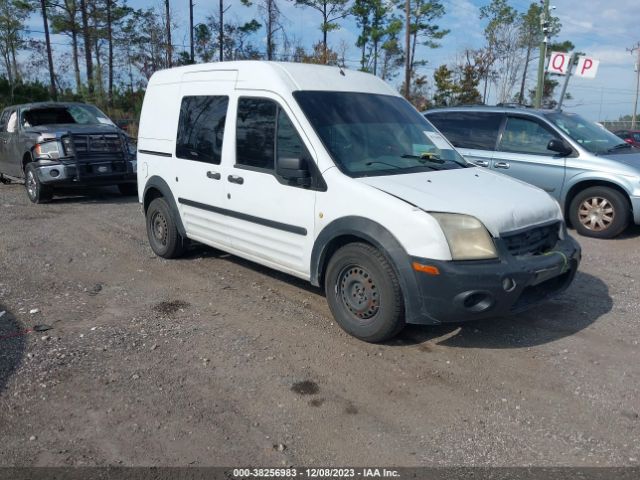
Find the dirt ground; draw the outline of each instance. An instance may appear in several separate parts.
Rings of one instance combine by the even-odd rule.
[[[565,294],[523,315],[460,325],[407,328],[399,338],[385,345],[369,345],[347,335],[333,322],[321,292],[305,283],[209,248],[197,247],[184,259],[169,261],[155,257],[148,245],[139,203],[106,188],[87,196],[69,196],[38,207],[29,203],[21,185],[0,185],[0,313],[0,386],[0,465],[182,465],[267,466],[300,465],[329,466],[505,465],[638,466],[640,457],[640,229],[634,228],[618,240],[600,241],[579,237],[585,257],[576,281]],[[50,331],[12,335],[42,323],[53,327]]]

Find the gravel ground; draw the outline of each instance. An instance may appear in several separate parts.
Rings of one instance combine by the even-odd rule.
[[[305,283],[210,248],[196,247],[184,259],[169,261],[154,257],[148,245],[138,202],[106,189],[84,196],[68,196],[40,206],[29,204],[21,185],[0,185],[0,311],[0,405],[0,466],[133,465],[219,465],[230,466],[335,465],[491,465],[639,466],[640,455],[640,352],[638,326],[640,315],[640,229],[634,228],[618,240],[600,241],[579,237],[585,257],[576,281],[566,293],[526,314],[460,325],[407,328],[398,339],[383,345],[366,344],[344,334],[332,319],[321,292]],[[36,325],[51,325],[51,330],[6,337]]]

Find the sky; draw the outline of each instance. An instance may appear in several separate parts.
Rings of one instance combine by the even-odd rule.
[[[555,15],[560,19],[563,28],[556,40],[571,40],[577,49],[600,61],[597,77],[593,79],[571,78],[568,90],[573,98],[565,102],[565,110],[579,113],[595,121],[616,120],[620,115],[632,114],[636,85],[636,73],[633,69],[638,57],[626,50],[640,42],[640,30],[638,26],[638,0],[551,0]],[[442,64],[454,65],[457,54],[468,48],[481,48],[484,44],[483,30],[485,25],[479,19],[479,9],[490,0],[442,0],[446,13],[440,23],[441,27],[450,30],[438,49],[420,48],[417,59],[428,61],[422,72],[432,79],[433,70]],[[320,15],[312,9],[293,6],[292,0],[278,0],[288,36],[308,47],[321,39]],[[337,46],[342,40],[351,46],[346,56],[348,67],[357,68],[359,53],[355,45],[359,30],[352,19],[345,19],[340,29],[329,34],[329,46]],[[174,20],[178,27],[173,33],[173,43],[188,45],[189,16],[188,11],[189,0],[170,0]],[[256,7],[244,7],[239,0],[224,0],[231,8],[226,16],[239,21],[245,21],[255,18],[262,21]],[[194,0],[194,23],[203,22],[218,6],[218,0]],[[164,2],[160,0],[129,0],[128,4],[135,8],[163,8]],[[511,0],[510,4],[519,11],[525,11],[533,0]],[[32,30],[41,30],[42,26],[37,17],[31,20]],[[537,64],[532,62],[530,68],[533,81]],[[65,42],[66,37],[59,37],[56,41]],[[258,41],[264,44],[265,39],[259,36]]]

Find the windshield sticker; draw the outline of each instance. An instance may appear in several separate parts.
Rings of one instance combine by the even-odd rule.
[[[103,117],[97,117],[98,122],[102,124],[111,125],[113,125],[113,122],[107,118]]]
[[[433,145],[425,144],[412,144],[412,155],[417,156],[421,156],[427,154],[432,154],[436,153],[435,149]]]
[[[452,148],[447,142],[441,134],[434,132],[422,131],[427,137],[438,149],[443,150],[451,150]]]

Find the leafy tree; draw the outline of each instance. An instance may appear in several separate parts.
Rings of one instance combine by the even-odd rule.
[[[10,98],[13,99],[13,93],[20,76],[17,59],[18,51],[23,47],[24,43],[22,32],[24,28],[25,22],[32,10],[31,5],[25,1],[21,0],[2,0],[0,3],[0,55],[7,78],[9,84]]]
[[[276,47],[276,43],[275,36],[278,31],[283,31],[283,27],[280,21],[281,13],[276,0],[241,0],[241,3],[246,6],[251,6],[255,1],[257,4],[265,23],[266,33],[266,60],[273,60],[274,58]]]
[[[361,49],[361,69],[365,71],[370,71],[377,76],[378,73],[378,63],[381,50],[386,41],[397,35],[401,27],[401,21],[391,13],[393,9],[391,4],[387,1],[383,0],[356,0],[351,10],[360,29],[360,34],[357,41],[356,46]]]
[[[480,19],[488,20],[484,33],[487,43],[487,67],[484,77],[484,84],[483,101],[486,102],[487,98],[489,81],[494,65],[501,60],[510,60],[514,45],[514,31],[518,28],[515,25],[518,19],[518,14],[516,10],[507,3],[507,0],[492,0],[491,3],[480,8]],[[508,68],[512,68],[511,64]]]
[[[383,80],[391,80],[396,76],[398,71],[402,66],[404,62],[404,54],[399,36],[403,28],[402,20],[395,17],[389,23],[387,29],[387,34],[380,47],[382,52],[380,75]]]
[[[426,61],[416,61],[416,55],[417,46],[420,45],[430,48],[437,48],[441,45],[437,42],[449,34],[449,30],[441,29],[435,22],[445,15],[445,8],[440,0],[410,0],[409,36],[410,36],[409,51],[404,54],[409,56],[408,67],[409,78],[417,79],[422,77],[416,76],[415,71],[418,66],[424,65]],[[396,6],[404,11],[405,0],[396,0]]]
[[[78,0],[63,0],[51,3],[53,8],[50,17],[51,25],[53,33],[67,35],[71,41],[72,60],[76,87],[78,93],[82,92],[82,85],[79,60],[79,37],[82,35],[81,22],[79,18],[79,11]]]
[[[314,9],[322,15],[322,22],[320,26],[323,36],[321,44],[325,61],[323,63],[328,64],[330,59],[329,50],[327,42],[328,32],[336,30],[340,28],[338,21],[346,17],[349,13],[349,0],[290,0],[295,2],[295,6],[304,6]]]
[[[543,33],[540,20],[543,10],[539,4],[534,2],[530,4],[529,8],[526,12],[521,14],[519,46],[525,51],[525,56],[520,89],[518,97],[518,103],[522,104],[524,101],[525,89],[529,66],[532,59],[531,55],[539,45],[542,40],[544,33]],[[557,36],[561,29],[561,24],[559,18],[555,16],[550,16],[549,23],[549,29],[547,34],[549,38]]]
[[[450,105],[454,96],[458,92],[458,87],[453,78],[454,72],[447,67],[447,65],[441,65],[434,71],[434,83],[437,91],[434,94],[433,101],[436,106],[445,106]]]

